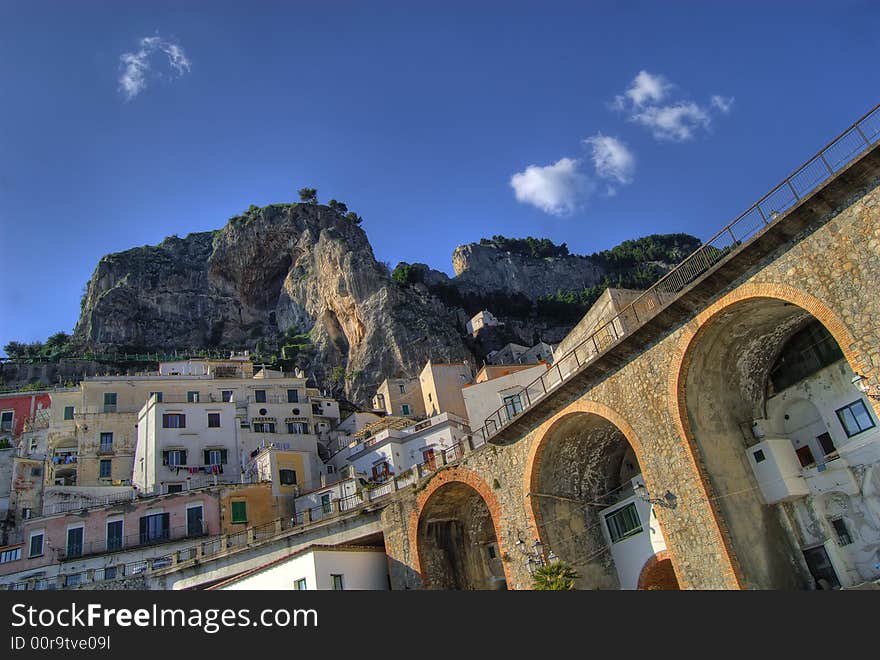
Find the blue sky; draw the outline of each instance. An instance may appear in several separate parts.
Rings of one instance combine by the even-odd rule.
[[[495,234],[548,237],[586,254],[647,233],[688,232],[706,239],[880,99],[877,63],[879,5],[871,2],[684,3],[342,2],[177,2],[2,2],[0,10],[0,346],[11,340],[31,341],[74,326],[84,285],[102,254],[161,241],[167,235],[214,229],[252,204],[295,201],[298,187],[314,186],[323,202],[335,196],[360,214],[379,261],[421,261],[450,273],[454,246]]]

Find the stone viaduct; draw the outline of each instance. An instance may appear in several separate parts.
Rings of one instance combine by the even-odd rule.
[[[496,543],[495,575],[504,574],[507,588],[528,589],[532,582],[516,542],[539,540],[561,558],[579,566],[579,588],[618,588],[613,562],[598,527],[598,505],[627,476],[641,471],[650,497],[664,500],[654,511],[668,550],[650,561],[645,571],[668,559],[681,588],[712,589],[805,588],[810,577],[794,531],[776,506],[764,503],[746,457],[751,420],[763,417],[768,373],[786,340],[808,321],[818,320],[835,340],[852,370],[876,384],[880,375],[880,144],[875,133],[864,151],[781,214],[775,213],[749,241],[735,244],[715,264],[658,305],[648,319],[560,377],[560,384],[488,438],[488,442],[445,464],[389,498],[381,517],[393,588],[488,588],[491,564],[474,556],[489,539]]]

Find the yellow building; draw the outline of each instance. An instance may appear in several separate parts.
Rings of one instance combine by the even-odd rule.
[[[429,360],[419,375],[419,381],[426,415],[430,417],[445,412],[451,412],[467,420],[467,411],[461,391],[464,386],[472,382],[472,375],[471,368],[465,363],[434,363]]]

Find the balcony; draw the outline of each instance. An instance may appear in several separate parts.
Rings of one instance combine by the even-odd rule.
[[[175,527],[175,528],[157,530],[151,533],[129,535],[124,537],[108,538],[79,544],[73,543],[67,545],[58,551],[58,561],[65,561],[98,555],[144,547],[205,536],[208,532],[203,520],[200,525]]]

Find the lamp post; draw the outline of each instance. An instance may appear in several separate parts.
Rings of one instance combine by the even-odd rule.
[[[880,388],[876,385],[869,385],[866,378],[860,374],[856,374],[852,379],[852,384],[858,388],[861,392],[870,398],[876,400],[880,400]]]
[[[534,575],[536,568],[541,567],[554,562],[559,559],[552,550],[545,556],[544,551],[544,545],[539,539],[535,539],[530,547],[526,546],[525,542],[518,534],[518,538],[515,544],[520,553],[526,557],[525,564],[530,575]]]
[[[633,488],[635,496],[648,503],[669,508],[675,508],[676,504],[676,496],[668,490],[666,492],[662,498],[651,498],[647,489],[643,483],[636,483]]]

